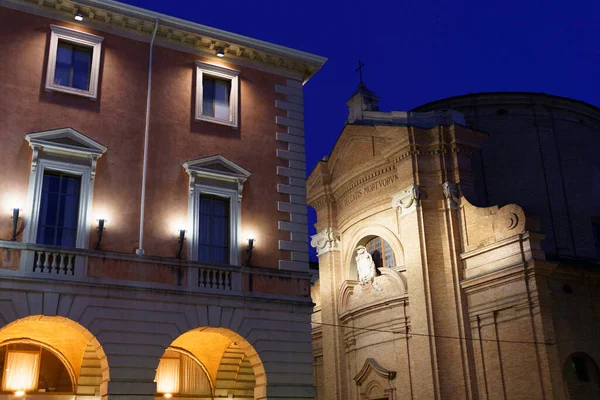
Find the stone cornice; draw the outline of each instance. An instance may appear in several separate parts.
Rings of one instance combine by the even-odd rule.
[[[159,20],[156,44],[168,47],[172,45],[184,48],[194,53],[213,56],[222,48],[225,53],[224,60],[234,63],[247,63],[267,66],[273,69],[300,75],[305,82],[320,69],[327,59],[323,57],[266,42],[221,30],[110,0],[0,0],[0,6],[3,6],[74,23],[73,16],[77,13],[83,14],[84,20],[77,24],[87,26],[93,29],[105,30],[128,37],[135,37],[140,40],[149,42],[157,19]]]

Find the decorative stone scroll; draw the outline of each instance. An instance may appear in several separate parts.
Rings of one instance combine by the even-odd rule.
[[[414,209],[413,205],[417,205],[420,195],[419,187],[414,184],[410,184],[410,185],[396,194],[392,198],[392,207],[398,210],[399,213],[405,212],[410,209]]]
[[[311,236],[311,246],[317,250],[317,255],[319,256],[326,253],[330,251],[338,251],[341,249],[339,248],[340,236],[330,227],[329,227],[316,234]]]
[[[460,204],[460,196],[459,189],[457,184],[446,181],[442,185],[443,193],[446,200],[448,208],[457,208]]]

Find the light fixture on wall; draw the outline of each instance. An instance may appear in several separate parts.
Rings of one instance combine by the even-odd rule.
[[[185,235],[186,231],[185,229],[179,229],[179,249],[176,257],[177,259],[181,259],[182,258],[181,256],[185,239]]]
[[[83,19],[83,14],[81,12],[77,12],[74,17],[75,20],[78,21],[82,21]]]
[[[15,392],[14,396],[17,397],[22,397],[26,394],[25,393],[23,390],[19,390]]]
[[[255,240],[253,237],[249,237],[248,239],[247,256],[246,266],[249,267],[251,266],[251,261],[254,245]]]
[[[19,208],[13,208],[12,211],[12,219],[13,227],[12,232],[11,241],[16,241],[17,231],[18,222],[19,218]]]
[[[107,222],[107,220],[103,218],[101,218],[96,221],[98,221],[98,225],[97,229],[98,233],[98,239],[97,243],[95,247],[95,250],[99,250],[102,238],[103,232],[105,229],[105,225]]]
[[[172,395],[171,393],[165,393],[163,396],[164,398],[169,399],[173,396]]]
[[[216,55],[219,57],[224,57],[225,53],[223,48],[218,48],[217,51]]]

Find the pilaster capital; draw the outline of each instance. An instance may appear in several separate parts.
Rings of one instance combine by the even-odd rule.
[[[418,185],[414,184],[410,184],[409,186],[392,196],[392,207],[402,212],[402,210],[407,210],[411,208],[415,208],[418,203],[420,197],[420,193]]]
[[[457,184],[446,181],[442,184],[442,188],[444,196],[446,200],[448,207],[453,208],[457,208],[460,204],[460,195],[459,188]]]
[[[317,250],[317,255],[319,256],[326,253],[330,251],[339,251],[340,249],[339,242],[340,244],[340,237],[339,233],[335,232],[332,227],[328,227],[316,234],[311,236],[311,246]]]

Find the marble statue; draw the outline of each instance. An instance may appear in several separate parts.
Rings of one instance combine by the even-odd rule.
[[[359,245],[356,249],[357,254],[355,259],[357,267],[358,274],[358,278],[361,285],[372,283],[377,274],[376,267],[371,255],[366,250],[365,246]]]

